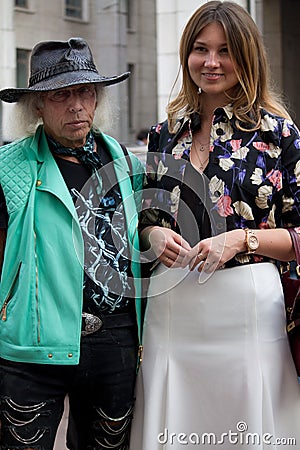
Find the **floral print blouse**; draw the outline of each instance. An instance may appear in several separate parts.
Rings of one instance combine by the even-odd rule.
[[[215,110],[211,129],[209,163],[202,175],[197,173],[197,182],[184,175],[191,174],[189,156],[192,143],[192,131],[200,126],[198,114],[182,118],[177,124],[177,128],[174,134],[169,134],[167,121],[154,126],[150,129],[147,163],[147,184],[144,196],[144,209],[141,215],[141,226],[154,224],[171,228],[180,233],[180,218],[189,214],[197,218],[195,211],[200,204],[204,205],[211,227],[211,236],[239,228],[266,229],[280,227],[300,227],[300,134],[295,124],[291,121],[274,115],[261,109],[262,120],[260,129],[255,131],[242,131],[237,128],[231,105]],[[187,184],[192,194],[197,194],[200,201],[189,205],[188,198],[182,203],[182,191]],[[236,255],[237,263],[258,262],[267,259],[256,255]],[[201,239],[201,225],[199,237]]]

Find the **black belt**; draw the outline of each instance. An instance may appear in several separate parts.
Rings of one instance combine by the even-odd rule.
[[[132,326],[136,324],[136,321],[132,313],[121,313],[117,314],[96,316],[92,314],[84,312],[82,314],[82,327],[81,332],[82,336],[88,335],[93,333],[101,329],[117,328],[118,327]]]

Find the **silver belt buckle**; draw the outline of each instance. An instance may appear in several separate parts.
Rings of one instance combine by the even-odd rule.
[[[103,322],[100,318],[89,313],[82,312],[82,317],[84,320],[84,328],[81,332],[81,335],[84,336],[91,334],[97,331],[102,327],[103,323]]]

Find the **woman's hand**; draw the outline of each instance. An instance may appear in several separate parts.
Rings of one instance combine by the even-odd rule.
[[[198,265],[198,272],[203,271],[209,273],[211,273],[220,268],[224,265],[224,263],[233,258],[238,253],[245,251],[245,233],[243,229],[238,229],[205,239],[201,241],[191,249],[182,262],[182,266],[189,265],[190,270],[194,270]]]
[[[145,229],[141,232],[141,239],[145,248],[145,242],[147,242],[146,248],[147,246],[148,251],[153,252],[156,258],[162,263],[168,267],[184,267],[188,264],[182,265],[182,263],[191,250],[192,250],[188,242],[182,238],[179,234],[168,228],[156,226],[152,226]]]
[[[245,229],[236,229],[201,241],[188,253],[182,262],[182,266],[189,265],[190,270],[194,270],[198,265],[198,271],[202,271],[210,273],[220,268],[228,261],[233,258],[236,254],[245,252],[247,250],[245,242]],[[259,242],[259,246],[255,253],[259,255],[281,261],[290,261],[295,258],[295,254],[290,236],[287,230],[282,228],[276,229],[257,229],[253,230]]]

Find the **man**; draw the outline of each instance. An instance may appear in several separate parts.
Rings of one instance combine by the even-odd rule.
[[[77,450],[96,449],[127,449],[133,405],[133,395],[136,371],[141,345],[141,293],[137,233],[137,191],[142,187],[143,167],[136,157],[125,157],[126,151],[116,140],[100,131],[94,124],[96,110],[105,118],[104,87],[124,81],[130,73],[108,78],[99,74],[87,43],[82,38],[72,38],[67,41],[49,41],[38,43],[32,51],[29,85],[25,89],[12,88],[0,90],[0,99],[8,103],[17,102],[22,114],[16,124],[20,127],[35,128],[34,133],[0,148],[0,212],[2,268],[0,291],[0,411],[1,449],[52,449],[63,410],[64,398],[68,395],[70,408],[68,434],[68,448]]]

